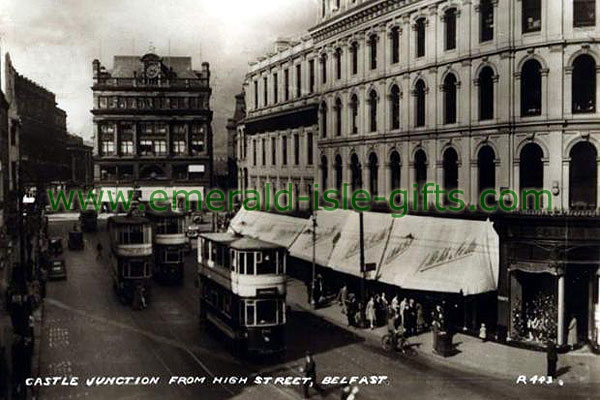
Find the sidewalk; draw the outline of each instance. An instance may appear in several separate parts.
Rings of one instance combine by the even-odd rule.
[[[436,355],[432,351],[432,344],[433,338],[430,331],[409,339],[411,344],[418,344],[417,349],[419,356],[423,356],[438,363],[454,367],[461,370],[469,370],[476,373],[516,380],[518,376],[524,375],[530,378],[536,375],[546,375],[546,353],[522,349],[492,342],[483,342],[477,338],[459,333],[454,336],[454,340],[458,353],[453,356],[446,358]],[[289,277],[287,285],[287,300],[290,305],[294,305],[318,316],[365,339],[365,344],[381,348],[381,337],[388,332],[386,326],[371,330],[348,327],[346,318],[337,304],[313,310],[307,302],[306,288],[303,282]],[[559,378],[566,383],[600,383],[600,357],[586,351],[582,350],[559,356]]]

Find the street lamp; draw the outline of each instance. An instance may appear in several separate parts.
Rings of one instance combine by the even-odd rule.
[[[316,211],[313,211],[311,216],[312,228],[312,278],[311,289],[310,293],[311,305],[316,306],[316,299],[314,299],[315,282],[316,266],[316,236],[317,220]]]

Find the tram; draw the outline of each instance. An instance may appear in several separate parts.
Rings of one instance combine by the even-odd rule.
[[[282,356],[285,350],[286,296],[286,279],[285,275],[287,250],[283,247],[257,240],[237,236],[228,232],[226,233],[207,233],[199,235],[198,244],[198,261],[200,320],[205,321],[225,335],[233,345],[234,352],[238,355],[257,356]]]
[[[156,279],[163,281],[182,283],[184,275],[184,263],[185,253],[187,249],[187,240],[185,230],[185,214],[177,211],[156,211],[151,208],[147,208],[146,216],[152,224],[153,238],[153,250],[154,264],[153,274]]]
[[[126,216],[115,216],[108,219],[108,228],[110,243],[112,275],[114,288],[121,301],[125,304],[140,300],[144,307],[149,300],[150,288],[150,279],[152,275],[152,230],[150,221],[144,217],[133,215]]]

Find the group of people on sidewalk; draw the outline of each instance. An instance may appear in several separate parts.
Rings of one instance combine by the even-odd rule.
[[[426,323],[423,306],[413,299],[402,298],[396,294],[389,302],[384,292],[370,296],[364,307],[364,316],[363,313],[363,304],[359,300],[354,293],[348,293],[348,287],[345,283],[337,294],[337,301],[341,308],[341,312],[346,315],[348,322],[348,326],[357,327],[367,327],[371,329],[382,326],[388,325],[390,319],[394,319],[396,323],[407,336],[413,336],[418,334],[426,328]]]

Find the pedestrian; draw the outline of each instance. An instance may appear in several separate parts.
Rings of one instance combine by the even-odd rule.
[[[422,332],[424,330],[425,326],[425,319],[424,315],[423,306],[419,303],[416,304],[417,322],[417,334]]]
[[[547,345],[547,375],[553,378],[556,378],[557,369],[558,355],[556,346],[554,342],[550,340]]]
[[[410,298],[408,306],[409,312],[409,335],[412,336],[416,335],[417,319],[417,313],[414,299]]]
[[[405,296],[400,303],[399,306],[401,320],[401,324],[406,330],[406,322],[404,319],[404,311],[406,307],[407,303],[407,299]]]
[[[365,309],[366,317],[366,318],[370,325],[370,329],[372,330],[374,329],[375,315],[375,305],[374,298],[371,296],[366,306],[366,311]]]
[[[339,292],[338,293],[337,299],[338,303],[341,307],[341,312],[344,314],[348,313],[347,312],[346,305],[348,297],[348,289],[346,284],[343,284],[343,285]]]
[[[399,302],[398,295],[395,295],[392,299],[391,304],[391,308],[393,313],[397,313],[399,306]]]
[[[347,304],[346,309],[346,314],[348,322],[348,326],[352,326],[352,327],[356,326],[356,324],[355,317],[357,309],[356,304],[356,299],[354,294],[350,293],[348,296]]]
[[[343,400],[347,400],[348,398],[351,394],[351,389],[352,389],[350,385],[347,384],[343,386],[340,399]]]
[[[578,332],[577,325],[578,323],[576,318],[574,314],[570,321],[568,328],[568,345],[570,346],[571,350],[578,344]]]
[[[309,398],[309,387],[313,386],[319,393],[323,393],[323,390],[317,381],[316,372],[316,364],[314,360],[310,351],[307,351],[305,357],[305,364],[303,369],[300,370],[303,372],[306,378],[310,378],[310,380],[304,383],[304,398]]]
[[[97,251],[97,255],[96,259],[98,260],[102,258],[102,253],[103,247],[101,243],[102,242],[98,242],[96,247]]]
[[[487,340],[487,329],[485,323],[482,323],[480,327],[479,334],[479,338],[484,342],[488,341]]]

